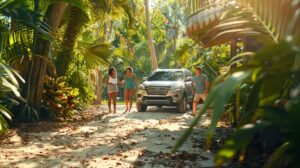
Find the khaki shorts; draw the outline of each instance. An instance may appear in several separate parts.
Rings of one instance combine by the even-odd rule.
[[[206,96],[205,92],[204,94],[195,94],[194,98],[194,102],[199,102],[201,98],[204,102],[205,101],[207,96]]]

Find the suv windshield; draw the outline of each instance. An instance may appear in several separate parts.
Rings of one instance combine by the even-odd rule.
[[[148,81],[178,81],[183,80],[183,72],[181,71],[156,71],[158,72],[154,72],[148,79]]]

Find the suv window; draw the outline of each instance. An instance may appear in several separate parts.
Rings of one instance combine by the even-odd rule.
[[[155,72],[151,75],[149,76],[148,81],[178,81],[183,80],[183,72],[181,71],[157,71]]]
[[[192,75],[190,71],[186,70],[185,71],[185,77],[192,77]]]

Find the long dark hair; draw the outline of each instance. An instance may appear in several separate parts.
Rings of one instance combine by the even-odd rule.
[[[112,76],[113,71],[117,69],[114,67],[110,67],[112,68],[109,68],[108,72],[109,76]]]

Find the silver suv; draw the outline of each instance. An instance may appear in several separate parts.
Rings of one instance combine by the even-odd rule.
[[[178,112],[186,112],[187,108],[187,104],[192,105],[193,98],[191,85],[192,81],[192,76],[191,72],[185,69],[158,69],[151,73],[148,78],[145,78],[143,83],[139,85],[137,91],[137,95],[136,100],[137,108],[139,112],[146,111],[147,106],[156,106],[160,107],[165,106],[177,106]]]

